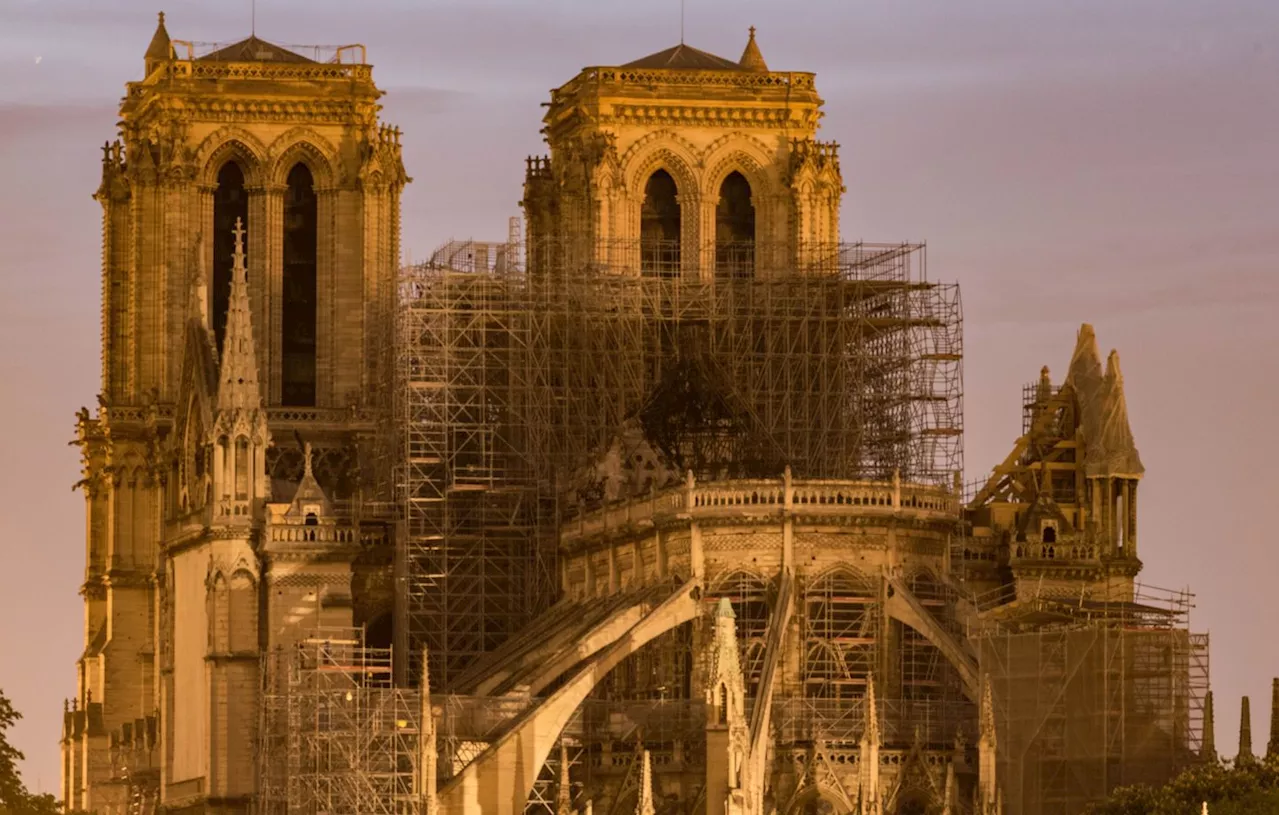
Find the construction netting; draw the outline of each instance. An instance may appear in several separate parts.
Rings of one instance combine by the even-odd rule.
[[[991,686],[997,737],[998,772],[1007,815],[1077,815],[1090,803],[1104,800],[1113,788],[1140,783],[1160,785],[1197,759],[1200,743],[1200,717],[1207,684],[1207,637],[1176,626],[1145,627],[1123,622],[1096,621],[1085,624],[1024,632],[993,632],[976,638],[982,673]]]

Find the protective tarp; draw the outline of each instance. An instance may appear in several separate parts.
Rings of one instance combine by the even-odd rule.
[[[1091,325],[1084,324],[1079,331],[1077,345],[1071,361],[1065,385],[1071,388],[1075,395],[1085,446],[1084,465],[1088,477],[1139,477],[1144,473],[1129,423],[1118,354],[1111,350],[1104,372],[1095,334]]]
[[[991,683],[997,740],[997,774],[1007,815],[1077,815],[1090,803],[1103,800],[1114,787],[1139,783],[1161,785],[1196,758],[1191,729],[1192,666],[1189,633],[1177,628],[1139,630],[1101,624],[1069,629],[989,635],[978,639],[981,671]]]

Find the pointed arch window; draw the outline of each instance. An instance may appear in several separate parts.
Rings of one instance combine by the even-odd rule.
[[[242,437],[237,439],[235,446],[234,473],[235,481],[235,499],[239,501],[249,500],[250,494],[250,472],[252,467],[249,444],[247,438]]]
[[[641,271],[643,276],[664,277],[675,277],[679,275],[681,252],[681,210],[675,181],[666,170],[658,169],[650,176],[645,186],[644,199],[641,210]]]
[[[728,597],[735,613],[742,671],[747,697],[755,696],[763,668],[763,660],[771,610],[768,584],[759,576],[743,570],[737,570],[718,578],[707,594],[708,599],[713,605],[721,597]]]
[[[208,301],[211,312],[210,316],[220,360],[226,331],[235,244],[234,230],[238,218],[246,232],[251,228],[248,217],[248,198],[245,188],[245,178],[243,170],[233,158],[227,161],[218,171],[213,199],[213,253],[211,289]]]
[[[284,206],[281,355],[282,361],[281,399],[285,406],[312,406],[316,404],[317,296],[317,201],[312,174],[305,164],[299,163],[289,171]]]
[[[864,696],[867,678],[873,673],[879,653],[878,641],[883,615],[879,597],[879,587],[874,578],[840,568],[811,583],[805,591],[803,628],[806,645],[802,674],[805,696],[810,698],[857,699]]]
[[[755,208],[750,184],[740,172],[734,171],[727,176],[721,185],[716,210],[716,276],[720,278],[743,279],[753,277],[755,257]]]
[[[246,571],[238,571],[232,576],[229,586],[228,615],[228,649],[234,653],[256,652],[258,644],[258,607],[257,588],[252,577]]]

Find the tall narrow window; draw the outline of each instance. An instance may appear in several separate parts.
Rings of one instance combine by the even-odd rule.
[[[735,171],[728,176],[721,185],[716,212],[716,277],[729,278],[750,278],[754,272],[755,213],[750,184],[742,174]]]
[[[681,210],[677,197],[677,188],[673,178],[667,171],[659,169],[652,174],[646,183],[644,200],[641,211],[641,271],[645,276],[676,277],[679,273],[681,250],[680,242]]]
[[[245,188],[243,171],[235,161],[229,161],[218,171],[217,184],[213,198],[213,253],[211,291],[208,301],[211,312],[210,316],[220,359],[225,334],[235,245],[234,230],[237,218],[241,220],[242,227],[247,231],[251,228],[248,221],[248,200]]]
[[[252,467],[248,440],[242,437],[236,441],[235,448],[234,473],[235,481],[235,499],[240,500],[249,500],[249,478]]]
[[[1127,510],[1122,481],[1113,481],[1114,498],[1113,503],[1113,516],[1114,546],[1117,554],[1122,554],[1126,545]]]
[[[316,404],[317,240],[317,202],[311,171],[299,162],[288,174],[284,211],[282,305],[282,379],[281,395],[283,405],[311,406]]]

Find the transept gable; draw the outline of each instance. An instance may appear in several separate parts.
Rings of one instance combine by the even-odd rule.
[[[811,747],[796,781],[795,793],[782,811],[793,812],[802,811],[802,803],[820,797],[835,804],[837,812],[850,812],[854,810],[854,804],[849,792],[841,780],[841,773],[837,771],[837,766],[827,745],[821,741]]]
[[[901,803],[914,792],[922,793],[935,800],[940,800],[944,792],[940,787],[939,780],[931,768],[924,747],[919,727],[917,726],[911,747],[902,759],[898,782],[891,801],[891,805]]]

